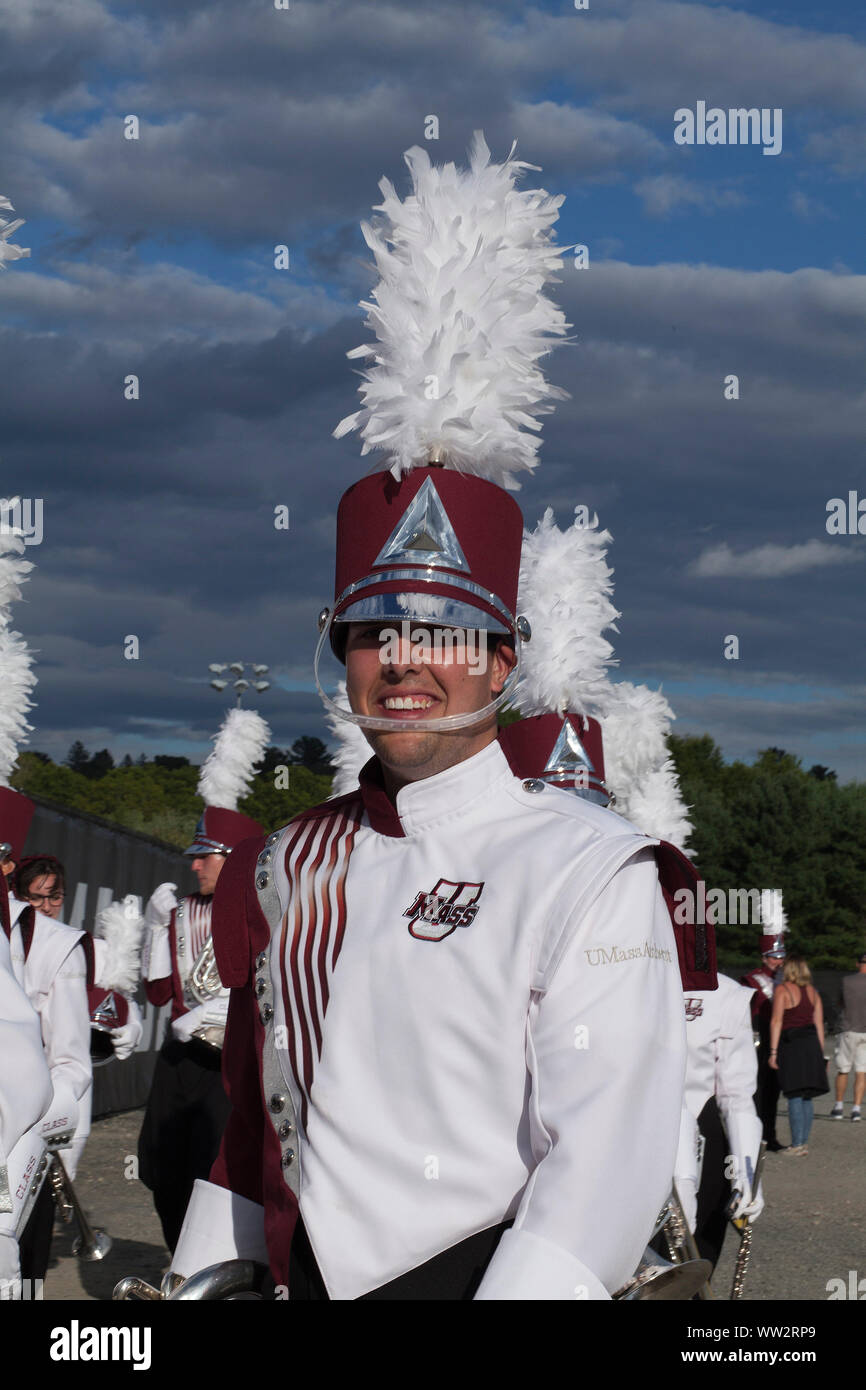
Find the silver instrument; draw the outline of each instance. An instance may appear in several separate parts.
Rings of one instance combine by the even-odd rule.
[[[696,1295],[702,1299],[715,1298],[708,1282],[712,1269],[710,1262],[701,1258],[696,1246],[675,1186],[657,1219],[650,1240],[663,1232],[670,1258],[666,1260],[648,1246],[634,1276],[612,1296],[617,1301],[688,1301]]]
[[[98,1228],[92,1228],[81,1206],[60,1154],[55,1151],[48,1166],[47,1176],[59,1216],[64,1223],[68,1224],[74,1219],[78,1227],[79,1233],[72,1245],[73,1254],[85,1261],[92,1262],[102,1260],[112,1248],[112,1238],[104,1231]]]
[[[191,992],[199,1004],[206,1004],[221,993],[223,986],[218,972],[212,936],[209,936],[198,956],[190,973],[188,983]],[[192,1036],[218,1050],[223,1047],[226,1026],[218,1024],[206,1024],[194,1030]]]
[[[731,1216],[731,1222],[740,1234],[740,1242],[736,1259],[732,1285],[731,1300],[735,1301],[742,1298],[745,1278],[750,1258],[753,1226],[750,1219],[746,1217],[736,1219]],[[753,1200],[758,1191],[767,1145],[765,1141],[761,1142],[751,1186],[751,1197]]]
[[[159,1289],[132,1275],[122,1280],[114,1288],[112,1299],[118,1301],[137,1299],[143,1301],[211,1301],[220,1300],[233,1301],[263,1299],[262,1288],[268,1273],[266,1266],[255,1261],[235,1259],[221,1262],[198,1272],[186,1279],[169,1270],[163,1278]]]

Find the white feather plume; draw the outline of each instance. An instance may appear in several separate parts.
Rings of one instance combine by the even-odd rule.
[[[103,948],[96,947],[96,983],[105,988],[118,990],[127,994],[134,994],[139,983],[141,949],[145,922],[140,912],[132,909],[135,899],[129,899],[125,902],[113,901],[100,911],[95,919],[93,935]]]
[[[331,713],[326,713],[326,719],[336,745],[333,759],[336,770],[331,793],[332,798],[341,796],[357,789],[360,771],[373,755],[373,751],[360,728],[352,722],[339,719]],[[339,681],[334,699],[336,704],[346,709],[350,709],[345,681]]]
[[[518,192],[514,184],[522,170],[538,168],[513,159],[514,145],[504,164],[493,164],[482,132],[474,132],[467,171],[449,163],[436,169],[425,150],[416,146],[405,152],[414,191],[402,202],[388,179],[380,180],[383,201],[375,210],[383,216],[361,226],[381,277],[369,300],[361,303],[377,341],[352,350],[349,358],[371,358],[360,392],[364,408],[339,422],[335,438],[359,428],[364,440],[362,454],[383,448],[395,478],[434,459],[463,472],[479,475],[507,487],[520,487],[515,475],[537,465],[539,420],[566,392],[547,383],[538,363],[570,326],[543,289],[561,267],[552,229],[564,198],[539,189]]]
[[[766,935],[775,935],[784,934],[787,930],[788,925],[787,916],[783,905],[782,890],[778,889],[761,890],[761,913],[762,933]]]
[[[32,655],[22,635],[11,627],[11,605],[21,597],[21,586],[34,566],[22,557],[25,549],[20,530],[9,524],[8,517],[14,514],[15,499],[11,499],[2,513],[0,528],[0,674],[0,786],[7,786],[17,759],[19,747],[33,729],[26,719],[27,711],[34,707],[30,696],[36,685],[36,678],[32,668]]]
[[[214,748],[201,767],[197,790],[207,806],[237,811],[237,802],[249,792],[255,766],[262,758],[271,736],[268,723],[254,710],[239,708],[229,710],[218,733],[214,737]]]
[[[615,810],[646,834],[669,841],[683,849],[691,832],[687,806],[683,802],[674,763],[668,752],[666,738],[675,715],[662,692],[625,682],[611,685],[611,699],[607,714],[601,720],[604,752],[606,785],[616,796]]]
[[[611,687],[606,668],[615,663],[612,645],[601,634],[608,629],[617,631],[615,621],[620,615],[611,601],[613,572],[606,563],[606,549],[611,537],[607,530],[599,530],[596,516],[588,526],[576,522],[564,532],[557,527],[552,509],[548,508],[533,532],[524,535],[520,572],[518,611],[529,619],[532,637],[522,650],[522,671],[512,703],[525,715],[570,711],[597,718],[608,707]]]
[[[6,262],[30,256],[30,250],[9,242],[8,238],[16,232],[18,228],[25,224],[23,219],[6,220],[0,216],[0,269],[4,269]],[[15,211],[8,198],[0,195],[0,210],[7,211]]]

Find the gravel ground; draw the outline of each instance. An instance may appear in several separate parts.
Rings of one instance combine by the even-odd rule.
[[[806,1158],[789,1157],[785,1152],[767,1155],[764,1172],[766,1207],[755,1228],[745,1294],[747,1300],[827,1300],[827,1281],[840,1277],[847,1285],[850,1269],[866,1279],[866,1121],[853,1125],[847,1103],[844,1122],[830,1121],[831,1095],[816,1100],[816,1116]],[[75,1189],[91,1221],[111,1234],[114,1247],[101,1263],[84,1263],[71,1254],[73,1229],[56,1222],[52,1261],[44,1284],[46,1300],[109,1299],[115,1282],[131,1273],[157,1284],[169,1261],[148,1189],[129,1176],[143,1112],[136,1111],[96,1121],[80,1167]],[[713,1282],[718,1298],[729,1298],[737,1241],[731,1229]],[[789,1135],[784,1101],[780,1104],[779,1139],[788,1143]]]

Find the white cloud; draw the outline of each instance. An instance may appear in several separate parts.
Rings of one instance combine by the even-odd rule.
[[[643,201],[646,212],[651,216],[666,217],[676,208],[682,206],[693,206],[707,213],[721,208],[740,206],[748,201],[744,195],[735,188],[709,184],[696,183],[674,175],[663,174],[641,179],[634,188]]]
[[[784,578],[818,568],[860,561],[863,557],[861,552],[826,541],[812,539],[804,543],[787,546],[770,543],[736,554],[726,542],[707,548],[689,568],[689,572],[696,577],[731,578]]]

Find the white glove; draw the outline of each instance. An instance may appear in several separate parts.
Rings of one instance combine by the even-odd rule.
[[[112,1031],[111,1039],[115,1057],[118,1061],[126,1060],[135,1050],[143,1034],[143,1026],[140,1009],[134,1000],[128,999],[129,1015],[127,1023],[122,1027]]]
[[[197,1029],[210,1025],[225,1025],[228,1007],[228,992],[225,997],[220,996],[206,1003],[200,1004],[172,1022],[171,1028],[175,1038],[184,1043],[189,1042]]]
[[[145,922],[148,927],[167,926],[171,913],[177,907],[176,884],[165,882],[155,889],[146,906],[144,916]]]
[[[9,1298],[13,1296],[12,1290],[8,1288],[8,1281],[18,1281],[20,1277],[19,1250],[17,1241],[12,1233],[7,1231],[0,1231],[0,1298]]]
[[[763,1210],[765,1206],[762,1183],[759,1184],[757,1193],[753,1201],[749,1196],[738,1191],[734,1192],[731,1203],[731,1216],[735,1219],[745,1218],[752,1222],[756,1220]]]

